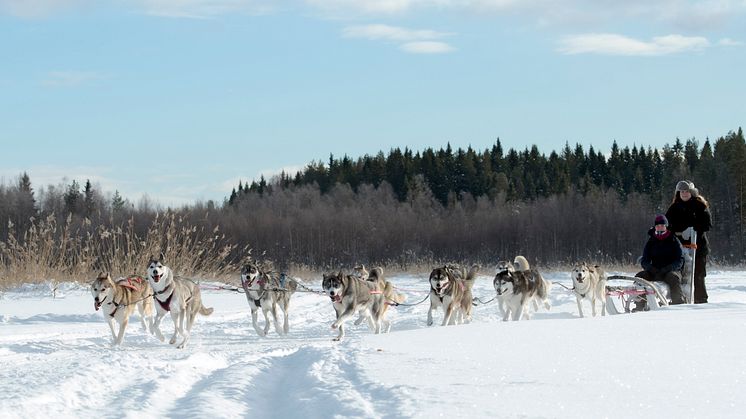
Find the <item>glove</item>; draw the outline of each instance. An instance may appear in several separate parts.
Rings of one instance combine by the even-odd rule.
[[[681,236],[683,239],[688,241],[691,240],[692,234],[694,230],[693,227],[688,227],[688,228],[682,231]]]
[[[666,274],[672,270],[672,265],[667,265],[657,270],[659,274]]]
[[[659,273],[659,269],[654,266],[650,266],[650,268],[648,270],[651,274],[656,275]]]

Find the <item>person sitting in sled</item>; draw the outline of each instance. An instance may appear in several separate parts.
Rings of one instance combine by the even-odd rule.
[[[668,221],[665,215],[660,214],[655,217],[654,227],[648,231],[649,238],[644,248],[641,260],[641,265],[644,270],[636,274],[637,277],[652,281],[659,281],[664,282],[669,286],[672,304],[681,304],[685,302],[681,285],[681,270],[684,261],[680,242],[668,228]]]

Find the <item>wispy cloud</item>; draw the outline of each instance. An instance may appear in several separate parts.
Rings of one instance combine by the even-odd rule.
[[[258,15],[270,13],[276,9],[275,2],[267,0],[138,0],[145,14],[162,17],[179,18],[204,19],[211,18],[222,15],[234,13],[243,13],[247,14]]]
[[[653,37],[650,41],[644,41],[617,34],[583,34],[563,37],[559,43],[558,51],[564,54],[591,54],[637,56],[656,56],[695,51],[700,51],[710,46],[710,42],[705,37],[689,37],[675,34],[657,37]]]
[[[4,14],[24,18],[40,18],[50,16],[54,14],[81,7],[90,3],[90,0],[0,0],[0,14]]]
[[[435,3],[442,3],[447,4],[451,2],[447,0],[437,1],[439,0],[304,0],[308,4],[327,13],[334,14],[399,14],[410,11],[417,6],[428,7]]]
[[[731,47],[743,46],[744,44],[743,42],[734,40],[730,38],[723,38],[718,41],[718,45],[722,46]]]
[[[52,87],[74,87],[83,85],[106,78],[102,74],[94,72],[80,71],[54,71],[48,73],[41,83],[45,86]]]
[[[381,24],[369,24],[371,25],[349,26],[343,30],[343,36],[350,38],[363,38],[371,40],[411,41],[420,40],[426,40],[439,39],[448,36],[448,33],[439,32],[431,30],[415,30]]]
[[[445,42],[435,41],[452,35],[451,33],[442,32],[431,30],[418,30],[399,27],[382,24],[372,24],[368,25],[350,26],[343,29],[343,37],[348,38],[359,38],[376,41],[387,41],[400,43],[399,48],[405,52],[427,54],[446,53],[454,51],[453,47]]]

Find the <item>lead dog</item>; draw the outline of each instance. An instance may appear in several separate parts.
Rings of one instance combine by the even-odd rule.
[[[170,313],[174,326],[174,334],[168,343],[175,344],[179,335],[184,339],[176,348],[184,348],[190,337],[190,332],[198,313],[207,316],[213,313],[213,308],[207,308],[202,304],[200,288],[197,284],[189,280],[176,278],[170,268],[164,264],[164,256],[162,252],[159,259],[151,258],[148,264],[147,271],[148,280],[153,290],[157,313],[154,324],[155,335],[162,341],[166,340],[158,327],[165,314]]]
[[[385,303],[383,295],[385,284],[379,277],[374,280],[362,280],[340,272],[336,274],[324,274],[322,282],[323,292],[330,297],[336,314],[336,320],[331,324],[332,329],[339,329],[339,335],[333,340],[338,341],[345,336],[344,325],[356,312],[367,318],[371,329],[376,333],[381,333],[381,319]]]
[[[503,261],[498,264],[498,271],[492,283],[496,290],[500,310],[503,315],[503,321],[510,319],[517,321],[525,316],[529,320],[531,315],[528,306],[529,302],[533,302],[534,309],[538,310],[540,301],[548,311],[551,307],[548,298],[549,282],[545,280],[537,270],[531,268],[524,256],[517,256],[512,265],[508,262]]]
[[[152,289],[147,281],[140,277],[134,277],[123,278],[117,281],[113,281],[109,273],[100,273],[91,285],[91,290],[94,301],[94,307],[96,311],[103,307],[103,315],[110,328],[114,346],[122,343],[125,331],[131,316],[137,307],[143,329],[153,333],[153,294]],[[119,323],[119,332],[115,332],[114,322]]]
[[[251,310],[252,325],[259,336],[266,336],[270,327],[270,319],[268,313],[271,313],[276,332],[280,335],[288,334],[289,330],[289,310],[290,298],[297,288],[296,280],[288,279],[283,275],[278,276],[273,272],[261,271],[257,263],[250,261],[245,263],[241,271],[241,283]],[[266,323],[263,329],[258,326],[258,312],[261,308]],[[279,325],[277,306],[283,311],[284,321],[282,326]]]
[[[592,312],[592,316],[596,317],[596,301],[599,301],[601,305],[601,312],[602,316],[606,316],[606,276],[602,269],[598,266],[591,266],[583,262],[574,267],[572,272],[573,290],[575,294],[580,317],[584,317],[582,305],[582,300],[589,299],[591,303]]]
[[[433,311],[441,307],[444,311],[444,317],[441,326],[463,323],[471,321],[472,299],[472,287],[479,267],[475,264],[466,275],[463,270],[451,265],[433,269],[429,277],[430,287],[430,309],[428,310],[427,325],[431,326],[433,322]]]

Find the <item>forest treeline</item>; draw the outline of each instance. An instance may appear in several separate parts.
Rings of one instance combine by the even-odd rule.
[[[356,263],[381,264],[402,269],[451,261],[491,265],[520,253],[540,265],[570,264],[580,259],[600,263],[632,264],[639,253],[655,212],[666,210],[678,180],[691,179],[710,203],[715,225],[711,234],[712,258],[731,265],[744,262],[744,173],[746,169],[746,145],[741,128],[713,141],[679,140],[660,149],[638,146],[620,148],[616,143],[606,152],[575,145],[545,154],[536,147],[504,150],[499,139],[486,150],[441,148],[419,151],[395,149],[357,158],[330,156],[327,162],[312,162],[299,172],[239,184],[222,203],[201,202],[175,209],[164,209],[146,199],[135,205],[118,194],[104,195],[90,183],[35,187],[27,174],[20,174],[15,182],[0,185],[0,261],[3,275],[79,275],[98,270],[134,270],[150,256],[164,250],[186,274],[231,273],[250,250],[254,257],[273,261],[278,268],[340,269]],[[21,274],[27,263],[39,265],[31,273]]]

